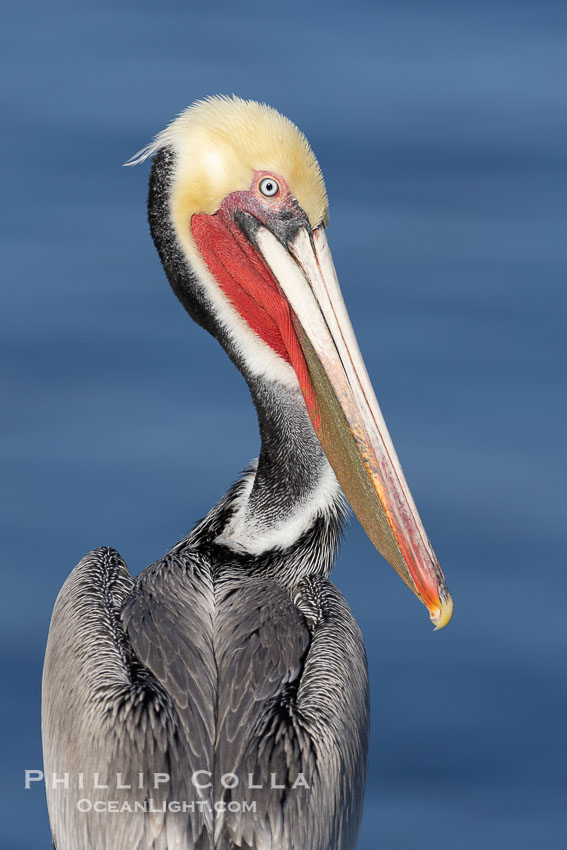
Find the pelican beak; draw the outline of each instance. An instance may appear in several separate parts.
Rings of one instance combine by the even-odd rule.
[[[313,424],[322,446],[350,505],[373,544],[425,606],[436,629],[444,628],[452,617],[453,604],[440,567],[423,527],[366,371],[342,297],[324,227],[311,231],[310,226],[300,226],[287,240],[287,246],[267,227],[260,225],[254,228],[253,240],[289,305],[295,332],[309,372],[308,394],[304,382],[300,381]]]

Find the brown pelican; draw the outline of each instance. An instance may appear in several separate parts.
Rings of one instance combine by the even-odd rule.
[[[131,162],[153,157],[148,202],[151,233],[169,281],[188,314],[215,336],[246,379],[258,413],[261,442],[260,456],[198,525],[166,555],[133,579],[115,549],[92,550],[73,570],[56,600],[46,652],[43,699],[43,740],[50,821],[56,850],[173,850],[247,848],[258,850],[346,850],[355,846],[361,815],[367,765],[368,699],[366,659],[360,632],[345,600],[329,580],[344,519],[343,492],[370,539],[427,608],[437,629],[452,616],[452,600],[411,496],[369,380],[342,299],[326,236],[328,209],[323,177],[307,140],[292,123],[270,107],[236,98],[212,97],[187,109]]]

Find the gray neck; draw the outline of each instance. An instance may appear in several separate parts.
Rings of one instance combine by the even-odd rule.
[[[334,478],[326,457],[316,436],[300,392],[265,380],[256,380],[251,385],[252,396],[258,412],[261,446],[254,483],[250,495],[247,511],[250,517],[255,517],[265,524],[279,522],[295,512],[299,505],[303,507],[310,499],[316,498],[322,484]]]
[[[249,470],[241,491],[235,502],[233,515],[217,541],[235,550],[257,555],[274,548],[286,548],[292,545],[313,525],[317,518],[333,511],[341,496],[337,482],[313,429],[299,389],[291,389],[280,384],[256,377],[248,382],[258,414],[261,441],[261,450],[256,466]]]
[[[313,430],[300,393],[266,380],[250,380],[250,387],[258,411],[262,444],[258,461],[253,463],[222,499],[178,546],[193,546],[209,552],[214,562],[223,566],[237,565],[275,579],[291,591],[303,580],[311,576],[327,576],[334,565],[346,513],[346,505],[338,484]]]

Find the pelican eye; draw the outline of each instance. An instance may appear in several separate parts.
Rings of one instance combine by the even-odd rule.
[[[266,177],[261,180],[259,184],[259,189],[262,194],[268,197],[273,197],[278,193],[279,189],[279,185],[276,180],[270,177]]]

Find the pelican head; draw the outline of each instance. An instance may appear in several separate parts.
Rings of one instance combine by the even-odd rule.
[[[265,376],[300,389],[314,430],[346,497],[373,544],[427,608],[436,629],[447,625],[452,615],[452,601],[440,567],[421,522],[367,374],[341,294],[326,236],[328,205],[322,173],[307,140],[292,122],[267,105],[232,97],[212,97],[190,106],[128,164],[134,164],[154,155],[150,195],[150,222],[154,239],[171,284],[189,313],[216,336],[245,374]]]

